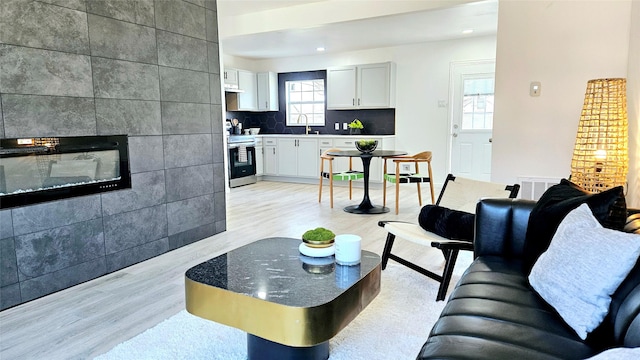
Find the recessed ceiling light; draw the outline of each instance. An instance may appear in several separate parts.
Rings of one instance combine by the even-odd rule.
[[[472,29],[466,29],[461,32],[464,34],[470,34],[474,32],[474,30]]]
[[[319,52],[321,52],[325,51],[325,48],[324,47],[318,47],[315,49]]]

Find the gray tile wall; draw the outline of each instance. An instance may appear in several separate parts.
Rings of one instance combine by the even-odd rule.
[[[132,189],[51,202],[0,211],[0,309],[4,309],[86,281],[226,230],[220,69],[216,5],[215,0],[40,0],[1,0],[0,5],[0,114],[0,138],[128,134]]]

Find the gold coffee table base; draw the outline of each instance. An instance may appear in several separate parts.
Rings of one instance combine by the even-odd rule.
[[[361,264],[354,266],[335,265],[335,270],[326,274],[306,272],[302,256],[298,252],[300,240],[284,238],[269,238],[252,243],[189,269],[185,276],[186,310],[194,315],[243,330],[253,336],[289,347],[312,347],[327,342],[352,321],[380,292],[380,256],[363,250]]]

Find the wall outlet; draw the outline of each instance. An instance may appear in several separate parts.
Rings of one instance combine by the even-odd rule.
[[[410,164],[401,164],[401,172],[403,173],[407,173],[411,171],[411,167]]]
[[[341,129],[340,128],[340,124],[336,122],[334,125],[334,129],[337,130]]]

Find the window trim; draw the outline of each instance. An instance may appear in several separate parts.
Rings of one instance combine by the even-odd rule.
[[[296,117],[295,122],[292,116],[291,107],[297,105],[322,105],[322,122],[309,122],[308,126],[326,126],[326,80],[323,78],[313,78],[311,79],[292,79],[284,80],[284,91],[285,97],[284,101],[285,115],[285,126],[305,126],[307,122],[303,123],[296,122],[299,117]],[[289,95],[289,83],[294,82],[300,83],[303,82],[322,82],[323,92],[323,101],[308,101],[290,102]],[[316,113],[312,112],[313,113],[301,113],[308,118],[313,118]],[[316,90],[314,90],[315,95]]]

